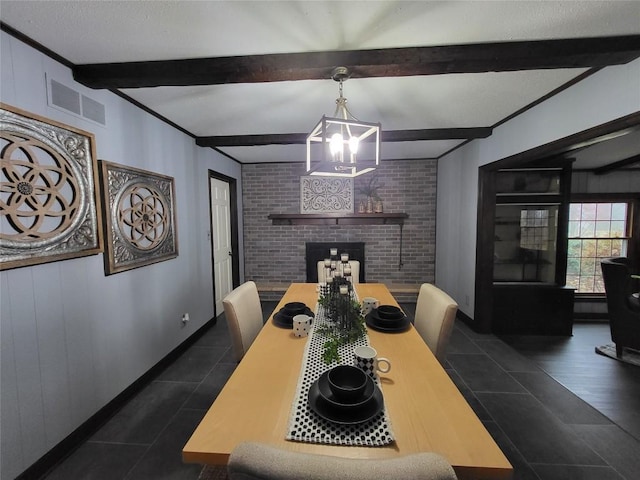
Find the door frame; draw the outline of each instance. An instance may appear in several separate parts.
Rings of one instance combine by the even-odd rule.
[[[213,291],[214,319],[217,319],[220,312],[216,312],[216,290],[213,253],[214,249],[214,244],[213,227],[211,205],[211,179],[215,179],[227,183],[229,187],[230,223],[231,242],[232,252],[232,284],[233,288],[237,287],[240,281],[239,262],[239,238],[238,227],[239,223],[238,218],[237,185],[237,180],[234,178],[209,169],[208,174],[209,208],[209,221],[210,241],[211,255],[210,253]]]

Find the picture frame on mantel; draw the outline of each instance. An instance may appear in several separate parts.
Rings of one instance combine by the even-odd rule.
[[[82,130],[0,103],[0,202],[2,206],[0,213],[0,271],[97,254],[103,251],[95,139],[92,133]]]
[[[105,274],[110,275],[168,260],[178,256],[174,179],[171,177],[106,161],[100,159],[100,177],[103,195],[103,219],[105,227],[105,253],[104,260]]]
[[[300,213],[305,214],[336,213],[354,213],[354,185],[353,178],[313,176],[302,176],[300,180]]]

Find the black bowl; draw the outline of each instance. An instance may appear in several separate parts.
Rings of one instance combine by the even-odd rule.
[[[337,399],[341,401],[350,402],[362,397],[367,385],[367,375],[359,368],[347,365],[339,365],[329,371],[327,377],[330,389]]]
[[[378,318],[384,320],[399,320],[404,318],[404,314],[401,309],[395,306],[389,305],[380,305],[377,310]]]
[[[287,314],[293,317],[293,316],[304,313],[306,308],[306,305],[302,302],[292,302],[285,304],[284,309]]]

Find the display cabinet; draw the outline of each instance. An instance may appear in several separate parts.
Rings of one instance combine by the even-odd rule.
[[[556,165],[527,168],[500,169],[486,172],[481,176],[482,210],[479,220],[479,265],[482,271],[477,276],[476,313],[480,315],[484,331],[502,334],[572,334],[573,290],[565,288],[567,229],[571,165],[565,161]]]

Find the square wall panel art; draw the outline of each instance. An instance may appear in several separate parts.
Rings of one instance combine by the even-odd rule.
[[[301,196],[300,201],[301,209],[301,213],[305,214],[322,213],[354,213],[354,184],[352,178],[329,177],[315,176],[301,176]]]
[[[174,184],[173,178],[138,169],[100,160],[100,169],[103,194],[103,212],[105,228],[105,273],[109,275],[177,257],[178,251],[175,215]]]
[[[94,136],[90,133],[40,117],[4,104],[0,105],[0,270],[8,269],[95,254],[102,252],[99,197],[97,193],[97,168]]]

